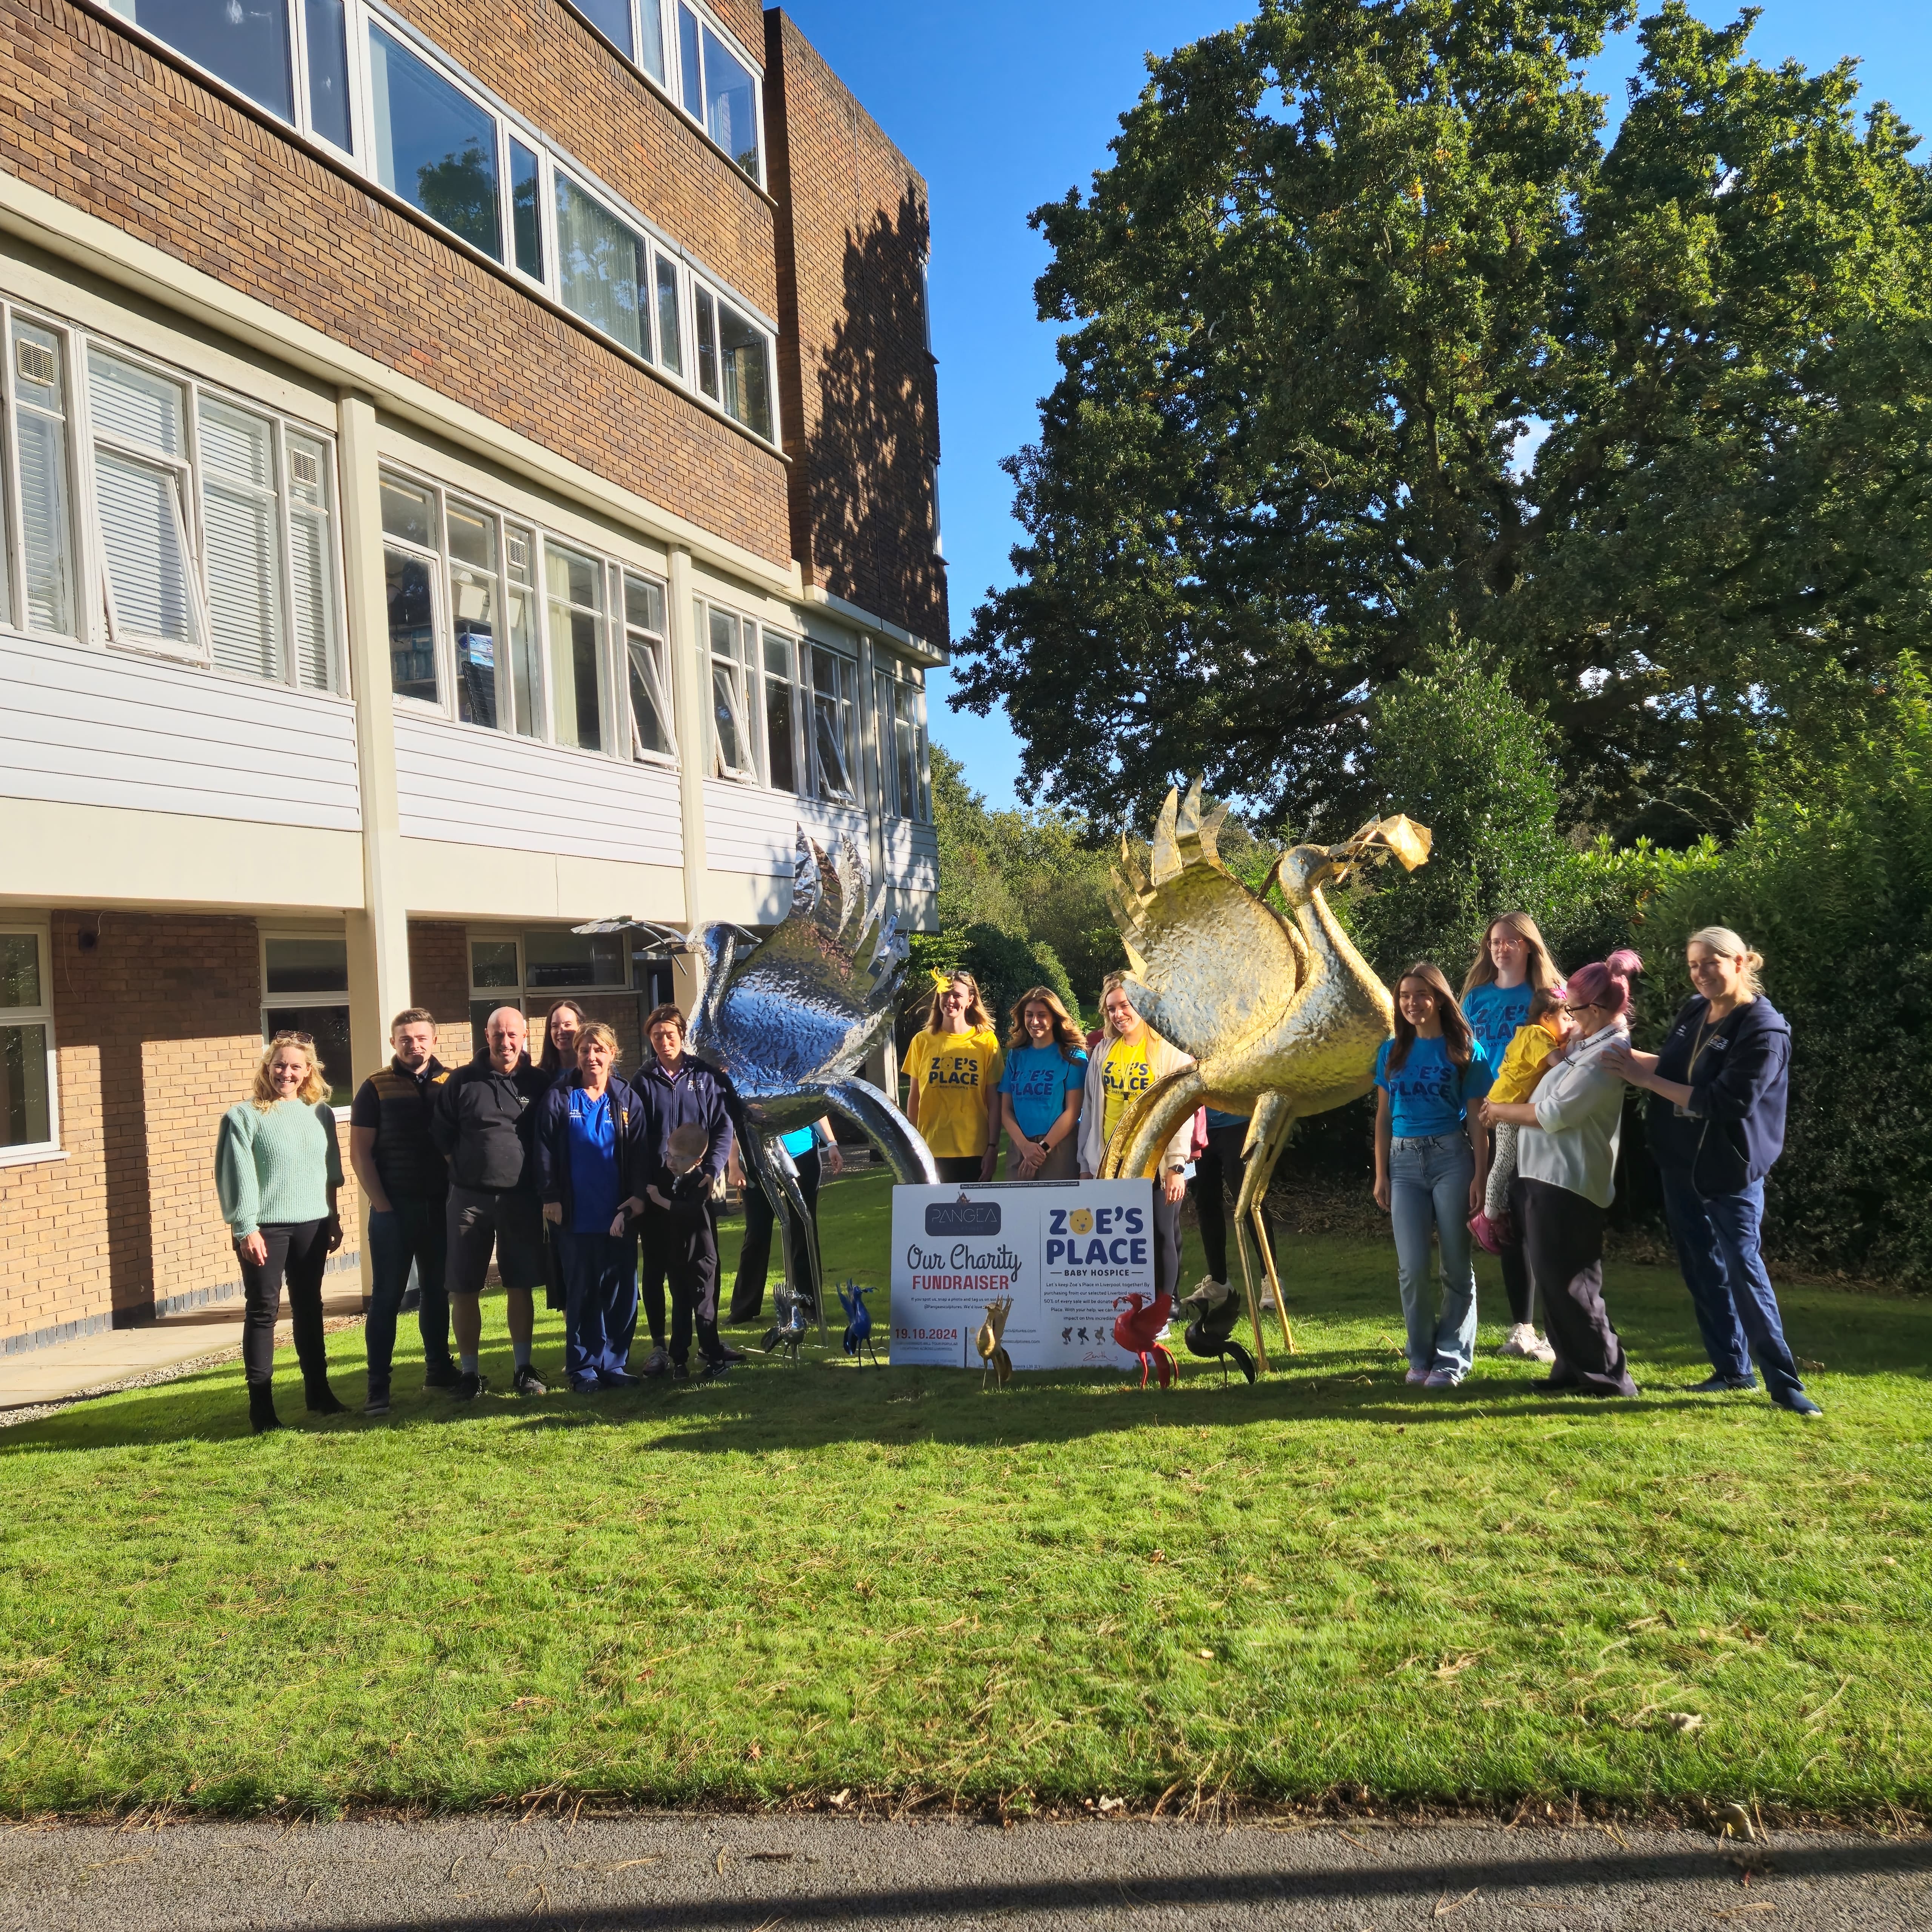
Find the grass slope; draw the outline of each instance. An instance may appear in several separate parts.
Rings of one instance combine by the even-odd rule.
[[[1081,1376],[1026,1377],[994,1395],[962,1373],[752,1361],[722,1386],[455,1408],[402,1372],[394,1415],[248,1436],[238,1366],[100,1401],[0,1435],[0,1802],[17,1811],[160,1801],[238,1808],[400,1799],[453,1806],[559,1790],[668,1802],[855,1788],[1014,1802],[1202,1789],[1286,1797],[1364,1784],[1384,1797],[1581,1792],[1639,1802],[1710,1793],[1852,1812],[1932,1800],[1924,1313],[1904,1300],[1798,1289],[1786,1314],[1828,1419],[1807,1426],[1755,1398],[1698,1399],[1677,1391],[1702,1371],[1686,1298],[1663,1270],[1616,1268],[1610,1293],[1645,1395],[1609,1408],[1533,1397],[1528,1366],[1484,1356],[1462,1390],[1436,1398],[1402,1387],[1392,1255],[1370,1244],[1311,1238],[1292,1244],[1288,1280],[1301,1354],[1252,1390],[1196,1364],[1167,1395]],[[878,1277],[886,1243],[884,1181],[861,1178],[827,1190],[828,1266]],[[360,1330],[332,1338],[342,1395],[360,1402]],[[485,1306],[497,1388],[509,1380],[499,1306]],[[283,1408],[299,1412],[285,1354]]]

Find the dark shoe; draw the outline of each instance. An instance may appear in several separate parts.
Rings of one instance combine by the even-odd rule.
[[[1689,1392],[1711,1394],[1755,1390],[1758,1386],[1755,1376],[1749,1372],[1739,1376],[1729,1376],[1719,1372],[1715,1372],[1700,1383],[1691,1385]]]
[[[698,1378],[703,1382],[711,1382],[722,1380],[728,1376],[731,1365],[730,1361],[722,1356],[706,1360]]]
[[[727,1364],[741,1363],[747,1359],[746,1354],[721,1341],[717,1343],[716,1359]]]
[[[390,1412],[390,1394],[387,1388],[371,1388],[368,1390],[362,1412],[365,1416],[377,1417],[387,1415]]]
[[[305,1406],[310,1413],[324,1415],[341,1414],[347,1412],[346,1406],[337,1398],[325,1382],[305,1390]]]
[[[1784,1396],[1772,1398],[1775,1405],[1808,1420],[1821,1418],[1823,1414],[1822,1408],[1802,1390],[1795,1390]]]
[[[254,1432],[257,1434],[280,1428],[282,1425],[274,1407],[272,1384],[266,1383],[248,1386],[250,1419]]]
[[[638,1387],[640,1384],[641,1377],[622,1370],[601,1370],[596,1372],[598,1385],[605,1389],[620,1390]]]
[[[668,1372],[670,1367],[669,1358],[662,1344],[654,1346],[652,1353],[643,1364],[639,1372],[642,1376],[654,1378],[664,1376]]]
[[[513,1379],[513,1391],[521,1397],[542,1397],[549,1394],[548,1387],[539,1377],[532,1366],[526,1365],[516,1370]]]
[[[459,1373],[455,1382],[451,1385],[450,1392],[452,1400],[460,1402],[476,1400],[488,1386],[488,1378],[479,1373]]]
[[[1577,1392],[1578,1384],[1568,1380],[1559,1381],[1552,1376],[1535,1378],[1527,1385],[1534,1392],[1555,1394]]]
[[[691,1372],[687,1362],[678,1361],[670,1364],[668,1372],[670,1378],[674,1382],[688,1382],[691,1378]]]
[[[568,1387],[571,1392],[584,1394],[596,1393],[603,1385],[601,1378],[594,1374],[587,1374],[583,1376],[568,1378]]]
[[[451,1389],[456,1386],[460,1379],[460,1370],[454,1363],[445,1362],[432,1366],[426,1366],[423,1384],[425,1389]]]

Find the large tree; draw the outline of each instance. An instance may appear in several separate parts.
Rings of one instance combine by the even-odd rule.
[[[1857,119],[1852,68],[1766,70],[1744,53],[1754,13],[1712,30],[1673,4],[1642,24],[1642,63],[1614,144],[1582,69],[1633,11],[1628,0],[1263,0],[1256,20],[1160,60],[1090,191],[1036,212],[1053,254],[1037,291],[1042,316],[1069,322],[1038,441],[1009,462],[1027,542],[1012,553],[1018,581],[983,604],[961,650],[962,702],[981,712],[1004,704],[1022,740],[1025,783],[1103,823],[1150,806],[1183,772],[1299,825],[1336,823],[1362,802],[1369,700],[1453,628],[1503,662],[1559,734],[1570,818],[1672,838],[1748,816],[1763,742],[1868,691],[1874,668],[1924,638],[1932,360],[1932,182],[1909,157],[1914,140],[1882,104]]]

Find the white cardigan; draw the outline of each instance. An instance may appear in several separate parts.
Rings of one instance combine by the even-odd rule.
[[[1614,1172],[1618,1145],[1625,1082],[1600,1064],[1604,1049],[1628,1041],[1627,1029],[1614,1023],[1578,1044],[1542,1081],[1532,1099],[1538,1125],[1522,1128],[1517,1141],[1517,1172],[1522,1177],[1543,1181],[1581,1196],[1605,1209],[1615,1198]]]
[[[1097,1177],[1106,1154],[1104,1068],[1107,1055],[1118,1040],[1110,1034],[1106,1034],[1090,1048],[1078,1133],[1078,1161],[1082,1173]],[[1192,1059],[1148,1028],[1148,1059],[1150,1082],[1154,1084],[1195,1064]],[[1190,1111],[1164,1152],[1162,1167],[1186,1164],[1191,1155],[1192,1114]]]

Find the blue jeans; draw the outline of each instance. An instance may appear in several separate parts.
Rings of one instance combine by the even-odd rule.
[[[635,1331],[638,1311],[638,1244],[634,1234],[616,1238],[604,1233],[578,1234],[553,1230],[564,1274],[566,1297],[565,1361],[566,1378],[573,1388],[584,1386],[601,1372],[623,1372]]]
[[[1462,1134],[1392,1142],[1390,1156],[1390,1209],[1410,1368],[1467,1375],[1472,1365],[1477,1324],[1476,1288],[1467,1223],[1474,1158],[1468,1140]],[[1429,1281],[1432,1225],[1440,1242],[1442,1292],[1440,1317],[1435,1313]]]
[[[1761,1180],[1736,1194],[1702,1197],[1685,1174],[1660,1170],[1665,1214],[1708,1357],[1718,1374],[1734,1378],[1747,1376],[1754,1356],[1769,1394],[1775,1400],[1803,1390],[1797,1367],[1784,1334],[1774,1291],[1761,1258],[1759,1238],[1765,1190]]]
[[[368,1385],[372,1391],[388,1390],[398,1324],[413,1262],[421,1292],[418,1318],[426,1370],[448,1369],[451,1364],[448,1302],[446,1289],[446,1240],[445,1201],[393,1197],[391,1211],[370,1214],[368,1228],[372,1280],[371,1298],[364,1326]]]

